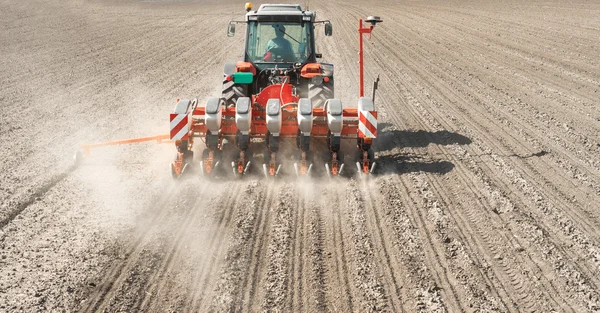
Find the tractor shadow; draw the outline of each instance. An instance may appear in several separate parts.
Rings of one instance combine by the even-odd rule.
[[[378,137],[375,142],[373,147],[378,153],[377,160],[380,174],[421,172],[441,174],[446,174],[453,170],[455,166],[451,161],[436,159],[425,152],[421,154],[415,149],[407,153],[406,148],[423,148],[433,144],[440,145],[469,145],[472,141],[467,137],[457,133],[446,131],[439,131],[433,132],[421,130],[399,130],[394,125],[387,123],[380,123],[378,131]]]

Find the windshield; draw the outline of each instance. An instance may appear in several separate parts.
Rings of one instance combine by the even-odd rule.
[[[248,25],[249,29],[246,54],[255,63],[303,63],[311,53],[310,48],[310,28],[312,24],[308,23],[262,22],[252,22]]]

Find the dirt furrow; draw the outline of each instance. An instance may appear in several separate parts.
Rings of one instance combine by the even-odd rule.
[[[405,178],[396,183],[402,187],[400,194],[405,194],[407,204],[410,209],[408,215],[416,223],[420,238],[424,245],[425,265],[431,270],[435,285],[428,287],[430,292],[440,291],[444,303],[450,311],[460,311],[465,307],[473,307],[483,309],[496,309],[500,306],[506,308],[505,304],[500,301],[501,297],[495,289],[488,290],[493,294],[489,295],[479,293],[474,290],[483,290],[484,278],[480,278],[481,273],[474,268],[469,256],[465,254],[461,255],[469,262],[459,262],[445,257],[446,252],[441,242],[447,239],[435,237],[435,229],[428,223],[424,213],[419,211],[426,206],[412,191],[412,183]],[[457,244],[456,250],[461,249],[462,245]]]
[[[237,306],[237,310],[241,311],[243,310],[250,311],[254,309],[259,292],[259,283],[261,282],[262,274],[265,269],[262,265],[267,252],[266,250],[271,234],[269,230],[271,226],[271,209],[273,204],[277,201],[275,195],[279,192],[275,182],[269,182],[267,187],[269,192],[273,193],[273,196],[266,197],[262,205],[258,207],[259,213],[258,217],[255,223],[255,228],[253,233],[256,234],[251,243],[250,257],[249,262],[246,266],[245,276],[242,282],[242,289],[243,295],[239,295]]]
[[[286,296],[290,294],[287,289],[290,280],[293,280],[293,273],[289,267],[289,259],[293,257],[291,247],[293,240],[291,236],[293,226],[300,227],[302,225],[292,225],[292,211],[297,209],[297,193],[290,189],[290,185],[284,184],[279,192],[276,196],[278,200],[275,206],[269,208],[269,212],[272,216],[269,230],[267,230],[270,234],[268,243],[265,248],[265,253],[264,258],[265,268],[262,277],[257,277],[256,281],[259,281],[261,286],[253,296],[257,299],[261,299],[260,308],[261,311],[283,311],[286,306]],[[257,309],[249,306],[249,309],[253,310]],[[297,308],[302,308],[301,303]],[[257,306],[260,303],[255,302]]]
[[[362,202],[366,203],[365,208],[368,223],[370,229],[369,233],[374,234],[375,251],[377,251],[379,261],[378,263],[384,265],[379,267],[380,271],[383,272],[386,280],[386,289],[388,290],[389,300],[393,312],[402,312],[407,311],[403,304],[406,300],[401,297],[401,290],[400,279],[407,276],[407,269],[396,263],[396,258],[391,256],[396,254],[391,251],[391,247],[389,246],[391,239],[384,235],[384,231],[387,227],[381,223],[380,209],[377,204],[374,195],[375,184],[363,180],[358,188]]]
[[[223,185],[222,188],[228,190],[226,199],[222,200],[218,205],[218,209],[220,212],[218,219],[218,230],[211,236],[208,248],[208,251],[215,251],[209,258],[208,264],[204,264],[196,274],[192,276],[191,282],[195,285],[193,289],[194,291],[191,298],[191,309],[206,310],[213,291],[214,281],[219,277],[214,275],[222,266],[221,262],[223,261],[227,246],[225,244],[228,240],[234,220],[235,213],[240,201],[243,201],[243,197],[248,197],[250,189],[246,187],[243,193],[240,189],[245,185],[239,182],[229,189],[230,184]]]
[[[587,59],[589,55],[579,53],[578,57],[563,54],[575,45],[591,45],[593,40],[589,37],[561,34],[557,32],[540,31],[540,28],[532,29],[530,24],[526,26],[521,24],[510,25],[514,22],[499,22],[487,17],[477,17],[479,27],[475,29],[466,26],[463,20],[458,16],[450,18],[443,18],[438,14],[430,15],[426,18],[446,25],[463,34],[467,33],[478,40],[473,43],[484,43],[492,48],[489,44],[493,43],[501,47],[500,51],[507,52],[522,60],[527,60],[533,63],[540,64],[580,82],[585,81],[591,86],[597,86],[599,77],[593,66]],[[578,95],[589,99],[589,94],[582,93],[575,91]],[[425,18],[420,12],[416,12],[421,18]],[[453,32],[447,28],[446,32]],[[537,44],[532,44],[533,40]],[[511,62],[510,64],[518,65]]]
[[[424,82],[425,86],[434,86],[446,95],[444,97],[450,97],[446,102],[450,104],[457,104],[458,106],[453,116],[456,118],[465,115],[465,110],[461,104],[467,104],[471,102],[475,102],[488,110],[483,111],[476,106],[470,111],[480,113],[480,115],[472,115],[470,120],[465,123],[472,123],[478,120],[482,120],[481,115],[487,124],[483,127],[481,126],[477,127],[483,131],[477,132],[480,136],[492,131],[487,129],[495,124],[498,129],[505,133],[508,129],[503,125],[493,121],[497,120],[502,121],[508,121],[519,126],[517,134],[513,135],[514,141],[511,142],[515,145],[523,147],[524,152],[531,150],[522,144],[523,130],[531,127],[520,121],[523,115],[512,115],[515,117],[507,119],[506,113],[496,113],[501,111],[487,104],[486,97],[475,97],[473,93],[464,93],[466,96],[460,96],[456,90],[462,91],[472,89],[470,82],[462,86],[457,83],[463,79],[460,77],[454,77],[447,79],[443,79],[451,72],[432,62],[425,60],[423,61],[431,63],[430,71],[426,71],[419,69],[411,69],[420,76],[427,77],[428,81]],[[573,164],[578,165],[588,172],[587,177],[594,177],[595,170],[583,162],[589,162],[590,158],[584,158],[578,157],[577,160],[573,160]],[[541,136],[532,131],[531,133],[537,142],[545,142],[545,146],[555,147],[557,143],[554,141],[543,140]],[[558,150],[566,156],[568,156],[577,149],[571,147],[568,152]],[[491,123],[489,118],[484,118],[490,112],[495,115]],[[438,105],[439,109],[448,109],[449,107]],[[565,138],[562,142],[568,143],[571,139]],[[550,169],[557,168],[558,163],[553,167],[549,166]],[[416,54],[410,57],[422,58]],[[536,123],[533,118],[531,123]],[[428,90],[423,93],[429,94]],[[432,99],[428,102],[436,101]],[[568,172],[564,174],[568,176]],[[423,50],[424,54],[427,51]],[[504,98],[504,95],[499,96]],[[411,66],[405,65],[409,68]]]
[[[5,214],[0,221],[0,230],[8,224],[22,212],[28,208],[31,205],[43,197],[49,191],[55,186],[61,182],[68,177],[72,170],[55,176],[42,186],[31,194],[28,199],[23,202],[17,203],[12,205],[14,208]]]
[[[129,274],[128,270],[133,267],[140,257],[144,249],[145,242],[149,238],[146,236],[152,232],[152,228],[146,228],[132,243],[130,247],[124,255],[124,259],[119,260],[117,264],[111,264],[111,268],[106,271],[105,277],[102,283],[98,284],[98,290],[91,297],[82,308],[82,311],[90,312],[100,311],[101,307],[106,307],[108,301],[110,301],[112,296],[121,285],[123,281],[127,278]],[[162,212],[162,214],[157,214],[151,219],[150,223],[154,224],[164,218],[167,213],[166,210],[162,210],[164,206],[168,204],[172,200],[171,198],[175,192],[174,186],[156,202],[156,206],[151,210],[157,212]]]
[[[315,201],[311,196],[316,192],[320,192],[310,186],[308,194],[302,189],[301,194],[305,199],[305,204],[308,203],[304,208],[307,212],[309,216],[305,224],[306,233],[310,234],[306,244],[308,247],[304,255],[309,255],[309,260],[301,260],[306,263],[304,274],[301,277],[304,282],[303,286],[309,293],[304,298],[305,303],[304,307],[308,307],[310,311],[327,311],[331,304],[327,301],[328,284],[326,280],[326,266],[327,262],[326,255],[328,253],[327,244],[325,240],[325,226],[323,223],[323,211],[330,209],[329,198],[321,198],[320,201]],[[329,291],[339,292],[337,288]]]
[[[367,214],[363,200],[356,181],[350,181],[346,193],[342,190],[337,190],[339,199],[345,199],[344,203],[348,210],[346,220],[349,228],[353,252],[351,261],[354,267],[351,271],[354,285],[360,295],[358,305],[360,305],[359,311],[391,311],[390,294],[386,287],[381,271],[386,271],[377,265],[377,253],[367,220]]]
[[[584,225],[588,222],[584,219],[578,218],[576,217],[578,221],[584,223]],[[490,139],[486,142],[494,143],[495,141],[496,140]],[[474,122],[472,121],[466,121],[465,119],[465,123],[467,124],[471,124]],[[483,132],[478,132],[478,136],[482,136]],[[513,161],[512,161],[510,162],[516,165],[519,164]],[[555,192],[548,192],[548,194],[552,195]],[[455,119],[451,122],[456,123],[456,119]],[[552,170],[551,166],[547,169]],[[431,79],[436,79],[432,77],[431,77]],[[594,229],[592,228],[587,228],[590,229]],[[459,115],[455,115],[453,116],[457,116]],[[514,142],[518,142],[517,140]],[[541,185],[540,183],[540,187],[542,187]],[[540,175],[536,176],[539,177],[539,176]],[[546,187],[545,187],[543,188],[548,188]]]
[[[546,198],[556,198],[555,203],[563,203],[565,208],[564,212],[573,216],[578,222],[577,224],[584,227],[588,224],[589,220],[586,218],[581,217],[581,215],[578,211],[574,211],[572,207],[572,201],[567,202],[566,200],[562,200],[556,197],[555,192],[551,191],[547,191],[544,195],[539,195],[541,194],[534,195],[534,199],[539,199],[531,205],[540,206],[539,202]],[[492,177],[500,177],[504,176],[508,173],[515,173],[514,168],[522,169],[522,164],[515,160],[509,159],[513,165],[512,167],[505,167],[505,170],[499,172],[499,176],[496,175]],[[563,231],[564,225],[573,225],[572,222],[562,220],[559,224],[560,225],[557,229],[559,233]],[[597,234],[595,227],[591,226],[587,228],[587,234],[595,237]],[[583,241],[577,236],[572,236],[574,241],[588,245],[589,241],[583,240]],[[541,174],[534,174],[527,176],[532,179],[528,181],[535,181],[535,178],[541,176]],[[514,182],[516,178],[522,185],[524,182],[520,176],[511,180]],[[509,187],[515,190],[513,191],[518,193],[523,191],[523,187],[516,189]],[[492,155],[491,158],[497,161],[503,159]],[[541,209],[543,211],[548,211],[548,206],[544,205]],[[525,168],[524,172],[527,173],[527,171],[532,169],[531,166]],[[487,149],[483,149],[482,155],[486,153]],[[591,246],[591,251],[595,251],[597,249]],[[583,249],[582,251],[590,251],[589,246],[587,249]],[[472,146],[479,146],[477,142]],[[497,144],[493,141],[488,141],[493,144]],[[591,256],[594,260],[594,255],[592,252]],[[507,162],[502,161],[502,165]],[[500,148],[496,148],[493,150],[497,150]],[[529,186],[528,182],[525,186]],[[571,233],[574,230],[570,230]],[[548,187],[543,188],[547,189]]]
[[[451,54],[456,55],[458,59],[467,58],[477,62],[462,65],[460,70],[467,72],[470,79],[483,79],[482,85],[487,87],[491,84],[504,83],[509,86],[508,94],[500,92],[495,99],[499,101],[507,96],[513,97],[520,90],[518,100],[522,105],[532,106],[528,103],[533,100],[546,102],[542,110],[559,120],[563,120],[566,116],[592,122],[596,113],[593,109],[594,98],[588,97],[598,88],[598,83],[593,81],[582,85],[582,77],[573,77],[574,74],[563,73],[559,68],[549,68],[544,60],[533,59],[528,52],[519,51],[515,52],[514,47],[502,42],[496,42],[494,37],[482,42],[478,40],[479,34],[471,34],[470,30],[459,24],[452,24],[444,19],[428,25],[432,29],[442,28],[448,37],[444,39],[445,45],[439,45],[439,37],[432,36],[427,39],[427,44],[431,47],[444,47],[446,56]],[[469,50],[457,50],[454,43],[465,40],[465,32],[469,35],[472,43]],[[532,93],[523,87],[530,87],[539,88],[539,92]],[[536,110],[524,110],[518,106],[514,106],[515,109],[527,113],[532,113]],[[507,57],[512,57],[511,66],[505,66]],[[523,82],[515,89],[515,79]],[[549,99],[547,94],[556,95],[555,99]],[[594,127],[594,124],[586,123],[587,127]],[[419,36],[422,40],[427,37]]]
[[[462,224],[464,225],[458,227],[458,229],[469,229],[469,223],[465,224]],[[478,225],[482,223],[473,223],[472,221],[471,225]],[[407,146],[412,146],[415,144],[408,143]],[[489,240],[486,235],[484,238],[485,241]],[[489,255],[490,258],[494,256],[493,253],[490,257]],[[523,295],[527,295],[526,293],[522,293]],[[469,184],[467,183],[466,185],[468,186]],[[477,244],[474,245],[477,246]],[[525,291],[520,291],[523,292]],[[418,144],[417,146],[419,146]],[[452,216],[454,216],[453,214]],[[461,211],[462,213],[462,210]],[[493,245],[492,246],[493,248]]]
[[[255,181],[247,183],[245,192],[246,198],[245,205],[240,207],[233,218],[233,228],[231,231],[231,240],[227,246],[225,256],[221,268],[218,272],[217,280],[214,284],[214,296],[210,301],[206,299],[206,305],[202,305],[201,308],[206,311],[241,311],[244,306],[244,297],[247,286],[249,272],[254,253],[254,247],[258,238],[257,233],[261,224],[264,212],[264,207],[271,203],[273,196],[272,185],[260,183]],[[188,305],[185,309],[192,309]]]
[[[303,306],[305,304],[302,297],[304,296],[305,282],[303,275],[306,270],[303,263],[303,258],[305,254],[305,228],[306,200],[305,195],[300,194],[296,209],[292,212],[294,221],[292,225],[291,236],[292,241],[288,269],[289,267],[290,278],[287,282],[286,291],[287,291],[286,300],[286,306],[288,310],[292,310],[295,308],[302,311]]]
[[[206,294],[211,291],[212,285],[209,278],[209,274],[213,273],[222,260],[223,248],[222,244],[229,229],[233,214],[243,193],[241,184],[235,184],[230,188],[224,189],[221,184],[216,184],[211,189],[211,193],[206,197],[194,193],[190,196],[215,207],[205,209],[196,205],[191,205],[190,212],[182,217],[183,221],[178,228],[174,237],[169,239],[169,244],[172,248],[166,253],[162,264],[150,280],[153,284],[145,288],[145,296],[141,302],[140,311],[159,310],[164,304],[169,302],[170,298],[166,285],[171,282],[171,277],[186,257],[190,255],[189,246],[189,237],[195,238],[192,234],[198,231],[199,224],[208,229],[213,228],[209,225],[203,224],[202,220],[207,218],[207,212],[216,211],[217,224],[214,231],[202,246],[213,253],[203,256],[207,261],[198,264],[186,275],[190,277],[189,288],[194,291],[189,295],[193,307],[200,303]],[[217,189],[217,194],[211,194]]]
[[[327,302],[331,304],[331,311],[336,312],[353,312],[357,310],[354,303],[356,301],[350,281],[349,260],[347,244],[347,239],[344,235],[342,224],[341,199],[334,190],[335,186],[324,189],[324,196],[330,198],[332,202],[336,204],[327,208],[331,211],[324,223],[331,225],[325,234],[326,242],[331,242],[332,256],[333,260],[327,263],[327,267],[325,279],[332,287],[328,288],[327,298]],[[335,289],[333,286],[339,286]]]
[[[167,128],[167,116],[178,98],[197,98],[202,106],[207,96],[219,96],[224,62],[242,61],[246,26],[239,24],[234,38],[226,38],[227,21],[243,19],[245,1],[196,0],[192,1],[0,1],[0,171],[0,312],[80,311],[327,312],[596,312],[600,310],[600,156],[598,101],[600,77],[598,34],[600,5],[586,0],[474,1],[332,1],[301,4],[333,23],[333,37],[324,36],[323,25],[316,25],[316,52],[323,53],[322,62],[335,64],[336,95],[346,107],[356,107],[358,98],[357,35],[358,19],[378,14],[383,20],[364,41],[366,95],[371,96],[371,82],[381,75],[376,101],[379,127],[374,147],[380,172],[366,181],[351,177],[331,181],[320,176],[300,181],[288,176],[271,181],[252,175],[241,180],[202,180],[194,173],[179,182],[169,181],[166,166],[173,158],[174,147],[149,144],[94,150],[83,166],[71,171],[71,155],[80,144],[163,133]],[[352,151],[345,151],[348,170],[353,170]]]

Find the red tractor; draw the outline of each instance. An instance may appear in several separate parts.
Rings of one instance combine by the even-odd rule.
[[[374,107],[375,82],[372,98],[364,97],[362,35],[369,34],[381,19],[371,16],[366,19],[371,27],[363,27],[363,21],[359,20],[359,60],[360,89],[357,108],[345,108],[334,94],[334,65],[316,61],[322,56],[315,50],[315,25],[324,24],[326,37],[332,35],[332,24],[328,21],[318,21],[314,12],[303,10],[300,5],[276,4],[263,4],[257,11],[252,11],[251,4],[247,3],[245,21],[231,21],[228,26],[228,36],[234,36],[236,24],[246,24],[246,36],[243,61],[225,64],[221,96],[209,97],[202,107],[197,100],[178,99],[174,111],[170,116],[170,134],[83,146],[83,153],[76,154],[76,164],[90,154],[90,149],[95,147],[152,140],[163,141],[173,140],[177,148],[177,157],[170,167],[173,178],[179,178],[193,160],[193,144],[198,138],[206,144],[202,152],[200,166],[203,175],[211,175],[231,161],[232,171],[236,176],[244,176],[252,167],[261,171],[268,177],[278,176],[285,160],[292,159],[296,176],[308,176],[313,169],[313,164],[323,162],[328,177],[337,176],[344,172],[344,158],[341,149],[343,141],[355,147],[354,160],[359,174],[371,174],[375,167],[374,154],[371,147],[377,134],[377,113]],[[236,145],[232,156],[224,155],[224,147]],[[261,155],[262,161],[256,161],[255,155]]]
[[[356,141],[356,165],[359,173],[367,174],[372,173],[375,163],[371,147],[377,132],[376,112],[371,98],[363,97],[362,60],[362,33],[369,33],[381,19],[369,16],[370,28],[363,28],[361,19],[359,27],[360,51],[361,93],[357,108],[344,108],[340,100],[334,97],[334,65],[316,62],[322,56],[316,52],[314,38],[315,24],[324,24],[326,37],[332,35],[332,27],[330,21],[317,21],[314,12],[303,10],[300,5],[280,5],[264,4],[254,12],[248,3],[245,21],[231,21],[228,27],[228,36],[234,36],[236,24],[246,24],[245,58],[241,62],[225,64],[222,93],[220,97],[210,97],[204,106],[199,106],[196,100],[179,100],[171,117],[171,140],[175,140],[178,152],[176,159],[171,165],[172,175],[179,178],[193,158],[192,147],[195,138],[202,138],[206,147],[202,153],[200,165],[203,175],[211,174],[221,165],[225,163],[223,153],[224,140],[235,143],[237,150],[231,163],[234,174],[241,176],[247,173],[252,165],[255,153],[262,154],[262,170],[265,176],[277,176],[280,172],[282,163],[281,148],[286,141],[295,143],[294,170],[297,176],[310,175],[313,166],[315,149],[311,149],[314,140],[323,139],[327,150],[324,160],[326,171],[329,176],[338,176],[344,171],[344,159],[340,150],[342,138]],[[262,148],[252,150],[255,145]]]

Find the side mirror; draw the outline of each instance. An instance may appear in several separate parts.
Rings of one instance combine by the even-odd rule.
[[[329,22],[328,21],[325,25],[325,35],[328,36],[332,36],[332,24]]]
[[[233,37],[235,33],[235,24],[231,23],[229,25],[228,23],[227,36],[229,37]]]

